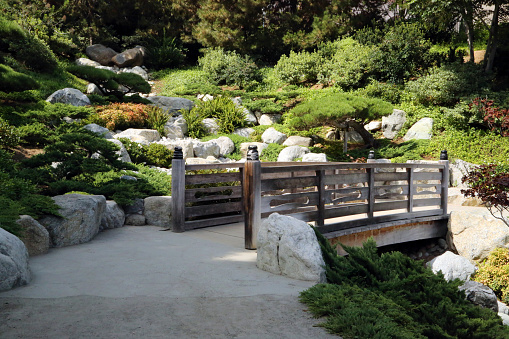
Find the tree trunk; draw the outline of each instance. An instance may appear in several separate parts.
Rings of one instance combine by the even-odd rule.
[[[353,128],[357,133],[359,133],[363,140],[366,145],[370,147],[374,147],[375,141],[374,137],[370,132],[365,129],[363,125],[354,120],[350,120],[349,122],[348,120],[348,126]]]
[[[467,39],[469,47],[469,53],[470,57],[469,62],[475,63],[474,62],[474,31],[473,18],[472,14],[467,11],[466,11],[463,18],[464,20],[465,30],[467,35]]]
[[[497,47],[498,33],[499,23],[500,5],[500,1],[495,1],[494,4],[495,5],[491,24],[489,37],[485,55],[485,71],[488,72],[492,71]]]

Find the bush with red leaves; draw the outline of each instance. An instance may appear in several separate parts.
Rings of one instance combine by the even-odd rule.
[[[509,136],[509,109],[505,109],[494,106],[494,101],[492,100],[476,98],[469,105],[470,110],[476,111],[482,118],[484,122],[488,127],[491,130],[502,136]]]

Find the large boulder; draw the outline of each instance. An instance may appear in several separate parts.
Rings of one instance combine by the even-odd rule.
[[[198,141],[194,142],[194,153],[195,157],[204,158],[208,158],[206,157],[212,156],[216,158],[220,156],[220,147],[216,141],[217,140],[209,140],[211,141],[204,142]]]
[[[131,163],[132,161],[128,152],[124,145],[120,140],[114,139],[109,139],[109,141],[113,143],[119,147],[119,149],[116,153],[118,156],[118,160],[125,162]]]
[[[29,256],[33,256],[46,253],[48,252],[50,243],[50,237],[48,231],[37,221],[28,215],[21,215],[17,222],[21,227],[24,231],[23,236],[21,239],[25,245],[28,251]]]
[[[0,291],[8,290],[17,287],[25,285],[31,281],[31,275],[28,262],[29,256],[27,249],[21,240],[12,234],[0,228]]]
[[[140,76],[145,80],[147,81],[149,80],[149,76],[147,72],[143,68],[139,66],[134,66],[136,67],[128,68],[122,68],[120,71],[120,73],[131,73],[136,74]]]
[[[120,68],[140,66],[143,65],[143,51],[139,48],[133,48],[117,54],[111,58],[113,63]]]
[[[278,156],[277,161],[280,162],[290,162],[295,160],[296,159],[301,158],[306,154],[310,152],[308,148],[300,146],[290,146],[283,149]]]
[[[220,128],[215,118],[207,118],[202,120],[202,124],[207,134],[213,135],[217,135]]]
[[[165,135],[164,136],[168,139],[179,139],[184,138],[184,134],[181,127],[171,123],[166,123],[164,127],[164,131]]]
[[[247,142],[245,143],[241,143],[240,148],[240,152],[242,156],[242,158],[246,158],[249,146],[254,145],[252,146],[257,146],[257,148],[259,155],[261,155],[264,149],[268,147],[268,144],[264,143],[256,142]]]
[[[83,128],[96,134],[106,139],[113,139],[113,137],[110,131],[106,128],[94,123],[92,123],[84,126]]]
[[[91,102],[87,96],[80,91],[76,89],[72,88],[65,88],[55,92],[48,97],[46,101],[53,104],[58,103],[68,104],[74,106],[84,106],[91,105]]]
[[[225,155],[231,154],[235,149],[235,145],[233,141],[228,137],[224,136],[222,136],[217,139],[215,139],[216,143],[219,145],[220,149],[220,155],[224,156]]]
[[[146,219],[144,215],[138,214],[134,214],[127,216],[125,220],[125,225],[134,226],[142,226],[146,225]]]
[[[88,46],[85,51],[86,55],[91,59],[99,63],[104,66],[108,66],[113,64],[112,58],[119,53],[101,44],[93,44],[95,45]]]
[[[283,143],[284,146],[301,146],[308,147],[312,146],[312,138],[308,137],[294,136],[289,136]]]
[[[465,292],[466,299],[476,305],[486,308],[490,309],[498,313],[498,307],[497,298],[493,290],[486,286],[478,282],[474,281],[467,281],[459,287],[460,290]]]
[[[132,141],[147,145],[152,142],[159,141],[161,138],[159,134],[156,130],[150,129],[138,129],[130,128],[114,136],[115,139],[124,138],[130,139]]]
[[[248,126],[249,125],[253,126],[257,124],[258,124],[258,120],[255,114],[254,114],[246,108],[243,108],[243,111],[245,115],[245,120]]]
[[[448,251],[428,262],[426,266],[430,267],[435,274],[441,271],[445,279],[449,281],[453,280],[457,278],[463,281],[470,280],[471,275],[476,272],[476,267],[467,259],[453,253],[453,252]]]
[[[452,187],[448,187],[448,204],[453,205],[463,206],[480,207],[484,207],[482,200],[477,197],[467,197],[462,193],[461,192],[461,188]]]
[[[235,134],[244,137],[249,138],[251,134],[252,134],[256,131],[252,128],[248,127],[244,128],[241,128],[234,130],[233,134]]]
[[[170,115],[179,115],[181,114],[180,110],[184,109],[189,111],[194,105],[193,101],[183,98],[176,97],[156,96],[146,98],[154,105],[162,109],[166,113]]]
[[[456,161],[450,163],[449,171],[450,175],[450,185],[461,188],[468,188],[468,185],[466,183],[462,183],[462,178],[477,165],[458,159],[454,160]]]
[[[144,215],[146,219],[146,224],[164,227],[170,227],[172,219],[172,201],[171,196],[152,196],[144,199]]]
[[[178,139],[172,140],[167,139],[156,142],[165,146],[169,149],[174,150],[176,146],[182,147],[183,153],[183,158],[186,159],[192,157],[194,157],[194,144],[193,139]]]
[[[284,141],[288,138],[286,134],[282,133],[271,127],[264,131],[264,132],[261,137],[262,141],[263,142],[269,144],[274,143],[279,144],[283,144]]]
[[[382,129],[384,137],[388,139],[394,139],[402,128],[406,120],[406,113],[401,110],[394,109],[392,114],[388,116],[382,118]]]
[[[306,153],[308,154],[304,154],[302,158],[302,162],[328,162],[327,157],[325,153]]]
[[[263,221],[258,232],[257,241],[257,268],[273,273],[284,275],[295,279],[319,282],[325,282],[325,274],[324,263],[321,250],[315,234],[311,227],[307,224],[292,217],[273,213],[267,219]]]
[[[272,125],[276,124],[280,122],[282,118],[282,115],[280,114],[262,114],[258,120],[259,125]]]
[[[403,139],[405,141],[416,139],[431,139],[432,135],[433,122],[434,122],[432,118],[422,118],[417,122],[408,130]]]
[[[125,220],[125,213],[123,209],[114,201],[106,201],[106,207],[105,212],[101,220],[100,230],[109,229],[119,228],[124,226]]]
[[[450,217],[448,223],[448,240],[450,248],[455,248],[458,254],[474,263],[487,258],[490,252],[497,247],[507,247],[509,244],[509,227],[502,221],[494,217],[484,208],[471,208],[471,210],[455,210],[450,213]]]
[[[96,195],[68,194],[57,196],[52,198],[60,208],[59,212],[62,217],[50,216],[44,216],[38,221],[49,231],[52,247],[62,247],[84,243],[90,241],[99,232],[102,220],[106,207],[106,200],[104,196]]]

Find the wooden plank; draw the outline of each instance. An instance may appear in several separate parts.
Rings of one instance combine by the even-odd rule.
[[[404,172],[388,172],[376,173],[375,176],[375,181],[379,182],[382,181],[404,181],[408,180],[408,175],[406,171]]]
[[[444,214],[447,214],[448,204],[448,196],[449,174],[449,161],[447,160],[441,160],[440,163],[444,165],[444,167],[441,171],[442,176],[441,183],[441,207],[444,211]]]
[[[205,174],[187,175],[185,181],[186,185],[193,185],[206,184],[228,182],[226,183],[240,181],[242,180],[240,172],[230,172],[228,173]]]
[[[172,231],[178,233],[185,231],[185,165],[184,159],[173,159],[172,162],[172,214],[173,224]]]
[[[337,222],[338,223],[327,224],[319,228],[319,231],[323,234],[325,234],[341,230],[356,228],[356,227],[368,225],[373,225],[379,223],[383,223],[401,220],[406,220],[424,217],[438,216],[443,215],[443,209],[433,209],[435,210],[419,211],[420,212],[404,213],[394,214],[390,215],[376,216],[372,218],[364,218],[360,219]]]
[[[369,191],[368,187],[363,188],[363,190],[358,190],[349,194],[345,194],[338,196],[338,194],[335,194],[333,199],[331,194],[327,194],[326,197],[326,204],[342,204],[347,203],[353,201],[366,200],[369,198],[368,193],[369,195]]]
[[[414,199],[413,202],[413,206],[415,207],[434,206],[440,206],[441,204],[441,198],[431,198],[429,199]]]
[[[193,189],[188,189],[185,191],[186,203],[190,203],[197,202],[214,200],[225,199],[231,199],[238,198],[242,197],[242,186],[220,186],[218,187],[201,188]],[[231,194],[217,194],[225,191],[231,191]],[[198,195],[198,197],[195,196]]]
[[[301,199],[305,199],[309,202],[305,203],[308,205],[318,205],[318,192],[308,192],[278,195],[262,196],[261,201],[262,210],[280,205],[292,203],[295,200]]]
[[[324,180],[324,184],[327,185],[335,185],[348,184],[363,183],[368,181],[368,174],[366,173],[357,173],[355,174],[343,174],[331,176],[326,176]]]
[[[244,167],[244,163],[225,163],[223,164],[202,164],[186,165],[185,169],[187,170],[185,171],[202,170],[208,170],[212,169],[216,170],[223,169],[233,169],[242,168]]]
[[[210,215],[221,214],[233,212],[242,212],[242,201],[237,202],[219,203],[215,204],[205,205],[186,207],[185,210],[186,214],[186,218],[198,217]]]
[[[227,224],[241,222],[243,221],[244,217],[241,213],[240,215],[233,215],[229,216],[217,217],[209,219],[198,220],[188,221],[185,222],[185,230],[189,230],[207,227]]]
[[[414,188],[414,170],[413,168],[409,168],[408,170],[407,168],[408,176],[408,192],[410,192],[410,194],[408,194],[408,201],[407,210],[409,213],[413,212],[413,206]]]
[[[275,190],[279,189],[292,188],[299,188],[303,187],[316,186],[317,182],[317,177],[301,177],[297,178],[275,179],[263,180],[261,183],[261,190],[264,191]]]
[[[390,201],[375,203],[374,210],[375,211],[377,212],[382,211],[386,211],[398,209],[406,209],[408,205],[408,201],[406,200],[399,200],[397,201]]]
[[[320,170],[315,172],[318,179],[317,187],[318,193],[317,216],[316,225],[319,226],[323,226],[324,224],[325,215],[324,214],[326,197],[325,186],[325,170]]]
[[[364,213],[366,213],[370,210],[368,204],[352,204],[345,206],[337,206],[329,207],[328,205],[324,212],[324,214],[326,219],[339,217]]]
[[[368,213],[367,211],[368,218],[372,218],[373,217],[375,201],[375,178],[376,174],[374,168],[369,168],[371,169],[367,169],[369,176],[368,186],[369,190],[368,197]]]
[[[424,180],[428,181],[433,180],[441,180],[442,178],[442,173],[440,172],[415,172],[414,175],[414,180],[417,181],[421,180],[424,181]]]
[[[444,165],[438,162],[435,164],[423,164],[401,163],[335,163],[331,162],[325,163],[301,163],[291,162],[287,163],[277,162],[262,162],[262,173],[274,173],[287,171],[296,169],[313,171],[318,170],[353,169],[380,168],[387,169],[395,168],[398,169],[415,168],[430,169],[443,169]]]

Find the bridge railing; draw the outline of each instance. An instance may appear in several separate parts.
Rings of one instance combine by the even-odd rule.
[[[174,232],[244,220],[245,224],[245,247],[255,249],[257,228],[262,219],[275,212],[292,216],[307,222],[313,222],[322,232],[326,233],[373,224],[424,217],[447,215],[448,161],[444,160],[433,163],[338,163],[260,162],[253,148],[244,164],[194,165],[182,165],[174,160],[172,194],[174,205]],[[190,175],[189,171],[214,170],[224,173]],[[187,186],[187,191],[178,193],[175,189],[181,190]],[[191,185],[203,185],[193,189]],[[208,187],[213,184],[220,187]]]

